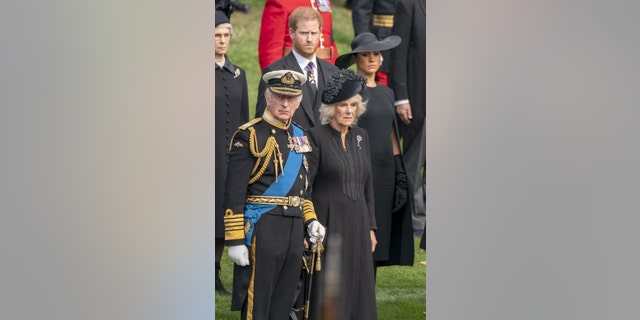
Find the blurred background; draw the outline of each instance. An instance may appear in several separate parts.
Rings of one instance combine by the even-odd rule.
[[[65,1],[7,2],[0,11],[0,111],[1,170],[0,208],[0,319],[211,319],[214,314],[213,265],[213,97],[213,3],[162,1]],[[623,1],[428,1],[427,46],[427,318],[437,319],[637,319],[640,258],[637,254],[640,188],[637,76],[640,72],[637,24],[640,3]],[[234,14],[232,21],[238,28],[262,7],[256,2],[250,15]],[[352,33],[338,40],[340,52],[346,52]],[[239,38],[258,35],[258,30],[238,30]],[[240,65],[240,52],[229,54]],[[343,14],[335,2],[336,17]]]

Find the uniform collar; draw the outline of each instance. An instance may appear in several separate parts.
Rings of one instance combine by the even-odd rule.
[[[283,123],[283,122],[277,119],[270,113],[268,109],[265,109],[265,110],[262,117],[264,121],[268,123],[273,126],[283,130],[287,130],[291,124],[291,120],[290,119],[288,123]]]

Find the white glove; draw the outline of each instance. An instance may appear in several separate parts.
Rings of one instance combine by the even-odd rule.
[[[316,220],[312,221],[307,227],[307,231],[309,235],[310,239],[310,241],[315,245],[318,241],[322,242],[324,238],[325,234],[325,227],[320,223]]]
[[[247,246],[245,245],[237,245],[233,246],[229,246],[228,249],[228,255],[232,261],[236,264],[240,266],[245,266],[249,265],[248,250]]]

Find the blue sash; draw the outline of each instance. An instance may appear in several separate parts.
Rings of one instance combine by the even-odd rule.
[[[302,153],[298,153],[291,149],[282,173],[278,177],[276,181],[271,184],[263,194],[265,196],[287,196],[295,181],[302,162]],[[276,207],[276,205],[254,204],[246,204],[244,208],[244,222],[246,226],[247,221],[250,221],[250,228],[245,234],[245,243],[247,246],[251,246],[252,233],[255,225],[264,213]],[[303,136],[303,130],[291,123],[294,137]]]

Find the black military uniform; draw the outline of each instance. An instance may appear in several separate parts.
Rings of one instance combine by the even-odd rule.
[[[241,126],[231,139],[225,191],[225,244],[229,247],[245,244],[249,247],[249,265],[244,267],[236,264],[234,268],[234,280],[231,310],[242,310],[243,320],[249,314],[255,319],[287,319],[292,306],[302,266],[303,245],[305,225],[317,219],[312,204],[308,197],[309,182],[307,177],[309,170],[306,153],[311,151],[308,139],[303,129],[291,122],[283,124],[267,110],[261,118],[257,118]],[[273,71],[280,74],[287,70]]]

